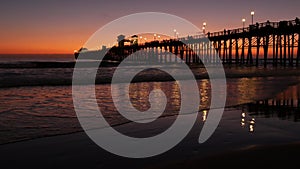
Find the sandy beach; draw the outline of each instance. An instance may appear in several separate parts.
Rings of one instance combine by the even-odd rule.
[[[203,124],[201,115],[199,115],[194,127],[185,139],[173,149],[161,155],[145,159],[130,159],[114,155],[97,146],[85,133],[81,132],[57,136],[47,137],[7,144],[1,145],[0,148],[2,165],[6,168],[64,168],[68,167],[77,168],[159,168],[216,168],[220,167],[241,168],[253,168],[264,167],[269,168],[273,166],[285,166],[285,168],[292,168],[300,150],[299,136],[295,135],[297,129],[293,131],[289,130],[283,130],[279,127],[270,126],[271,123],[259,123],[264,119],[257,118],[256,132],[252,133],[246,128],[239,127],[240,124],[239,109],[235,108],[228,108],[225,112],[222,120],[214,135],[205,144],[199,144],[197,141]],[[152,134],[165,127],[177,117],[174,116],[157,119],[154,124],[141,128],[136,128],[134,124],[130,123],[115,127],[118,131],[122,131],[126,134],[143,136]],[[286,121],[270,119],[275,123],[280,123],[280,125],[288,124]]]
[[[67,82],[62,85],[55,84],[57,78],[63,81],[71,77],[65,76],[70,70],[64,69],[65,73],[60,76],[49,78],[49,74],[55,74],[62,69],[49,72],[45,74],[38,69],[10,69],[14,71],[21,71],[11,77],[29,77],[28,86],[1,88],[2,98],[0,105],[5,108],[0,115],[1,134],[0,157],[2,164],[6,168],[103,168],[107,169],[122,168],[138,169],[143,168],[218,168],[228,166],[232,168],[256,168],[263,167],[268,168],[282,166],[286,168],[291,168],[300,151],[299,134],[300,123],[298,102],[300,90],[298,69],[284,68],[274,68],[274,71],[253,67],[243,68],[234,67],[225,69],[228,76],[227,85],[228,92],[226,106],[221,122],[212,137],[206,143],[198,144],[199,135],[207,115],[204,111],[209,105],[209,81],[205,79],[197,80],[202,100],[197,120],[193,128],[184,140],[168,152],[154,157],[143,159],[129,159],[112,154],[99,147],[82,131],[73,108],[71,89]],[[148,137],[159,133],[170,126],[176,117],[178,94],[173,92],[176,87],[173,82],[151,82],[146,79],[142,82],[132,84],[133,89],[141,95],[147,95],[149,89],[159,86],[165,91],[168,97],[173,98],[166,110],[166,116],[158,119],[150,125],[138,126],[123,119],[116,113],[110,98],[110,86],[106,84],[97,85],[95,90],[100,91],[98,100],[104,111],[104,115],[110,123],[114,125],[116,130],[133,137]],[[44,83],[51,80],[55,85],[38,86],[34,83]],[[13,82],[8,80],[6,85],[24,85]],[[192,69],[201,76],[201,69],[196,68]],[[148,98],[143,98],[138,102],[144,102]],[[132,102],[138,106],[137,100]],[[246,117],[241,117],[244,112]],[[28,73],[22,75],[22,71]],[[47,94],[51,90],[51,96]],[[251,124],[255,121],[255,125]]]

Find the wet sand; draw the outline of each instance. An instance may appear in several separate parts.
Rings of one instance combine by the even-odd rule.
[[[257,122],[256,127],[257,132],[250,133],[247,128],[241,128],[240,123],[241,108],[230,108],[225,111],[224,116],[215,134],[204,145],[197,142],[203,124],[202,119],[202,114],[199,112],[198,118],[193,129],[184,140],[173,149],[161,155],[146,159],[130,159],[117,156],[103,150],[90,140],[86,134],[82,132],[41,138],[0,145],[0,152],[1,165],[5,168],[117,168],[129,168],[133,169],[148,168],[223,168],[227,166],[230,168],[274,168],[279,167],[292,168],[296,161],[298,152],[300,153],[299,123],[292,123],[289,121],[272,118],[256,117]],[[240,97],[236,98],[227,99],[228,105],[234,105],[246,103],[250,100],[254,100],[267,99],[276,95],[277,89],[284,90],[287,86],[300,82],[296,76],[292,78],[273,80],[279,83],[269,82],[272,78],[266,80],[263,84],[269,88],[258,90],[254,82],[254,79],[248,78],[242,78],[238,81],[229,87],[233,93],[238,93]],[[291,69],[283,72],[281,67],[274,70],[252,68],[241,68],[233,67],[231,68],[226,68],[227,77],[237,78],[242,77],[291,77],[291,75],[299,75],[299,69]],[[145,136],[159,132],[174,120],[175,116],[158,119],[155,125],[139,128],[130,123],[115,127],[126,134],[132,135]],[[41,85],[45,83],[48,85],[68,85],[70,82],[69,76],[65,79],[58,78],[53,80],[51,72],[48,76],[52,78],[47,80],[44,76],[40,77],[35,76],[33,82],[29,78],[27,86]],[[17,84],[13,81],[9,83],[9,80],[21,79],[17,76],[23,76],[22,73],[16,73],[6,80],[2,87],[12,87],[10,84]],[[275,93],[268,86],[276,86]],[[243,91],[244,95],[240,95],[239,90]],[[22,85],[27,85],[26,80]],[[32,87],[27,89],[32,92]],[[141,81],[149,81],[146,78]],[[255,92],[252,92],[251,85]],[[52,74],[57,74],[56,70]],[[256,92],[261,90],[261,94]],[[166,77],[161,76],[162,80]],[[203,78],[202,75],[197,78]],[[54,83],[48,83],[48,80]]]
[[[210,156],[206,157],[194,157],[190,159],[163,164],[158,165],[154,167],[150,167],[147,169],[184,169],[196,169],[202,168],[206,169],[213,168],[241,168],[245,169],[262,168],[297,168],[297,163],[299,159],[298,155],[300,151],[300,142],[295,143],[285,144],[270,146],[256,146],[246,149],[231,151]]]
[[[264,129],[268,132],[268,127],[273,129],[267,133],[263,131],[256,133],[249,133],[246,129],[240,128],[236,129],[236,125],[239,125],[239,111],[233,108],[225,111],[224,117],[214,135],[205,144],[199,144],[197,141],[203,124],[201,115],[200,114],[192,130],[184,140],[171,150],[161,155],[145,159],[130,159],[117,156],[107,152],[91,141],[85,133],[81,132],[77,133],[43,138],[19,142],[8,144],[0,145],[0,152],[1,166],[5,166],[5,168],[109,168],[129,168],[133,169],[144,168],[150,169],[175,168],[222,168],[226,167],[233,168],[259,168],[263,167],[268,168],[282,166],[285,168],[292,168],[295,164],[300,148],[299,137],[292,133],[284,132],[278,133],[283,129],[276,129],[272,126],[265,125]],[[167,117],[158,119],[155,125],[148,126],[143,128],[136,128],[134,124],[125,124],[117,127],[117,130],[123,131],[125,134],[145,136],[155,132],[164,127],[177,117]],[[258,124],[258,130],[263,127]]]

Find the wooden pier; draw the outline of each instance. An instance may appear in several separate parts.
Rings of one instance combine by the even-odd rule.
[[[208,37],[214,44],[214,46],[219,53],[219,55],[224,63],[232,63],[257,65],[261,64],[260,61],[266,66],[268,63],[272,63],[274,65],[283,65],[298,66],[300,58],[300,48],[299,44],[300,38],[299,34],[300,32],[300,21],[297,17],[295,20],[287,21],[273,22],[257,23],[248,27],[230,30],[226,30],[219,32],[212,33],[208,33]]]
[[[128,57],[128,59],[139,63],[148,63],[152,62],[167,63],[173,63],[182,61],[188,64],[200,64],[204,62],[212,64],[216,63],[246,65],[262,65],[267,66],[269,63],[275,66],[279,65],[286,66],[299,66],[300,58],[300,48],[299,44],[300,38],[300,21],[297,17],[295,20],[275,22],[256,23],[247,27],[229,30],[225,30],[218,32],[208,33],[204,35],[199,35],[158,41],[158,40],[147,42],[142,44],[135,41],[129,45],[124,45],[124,42],[128,42],[128,39],[120,40],[119,45],[109,49],[104,59],[117,61],[121,61]],[[138,54],[131,55],[138,51],[145,51]]]

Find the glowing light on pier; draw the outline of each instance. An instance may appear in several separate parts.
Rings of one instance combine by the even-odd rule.
[[[254,11],[250,11],[252,12],[250,13],[252,18],[252,26],[254,23],[254,16],[255,12]]]
[[[245,27],[245,23],[246,19],[243,18],[242,21],[243,25],[243,29]]]
[[[202,26],[203,34],[205,34],[205,31],[207,23],[205,22],[203,22],[203,28]]]

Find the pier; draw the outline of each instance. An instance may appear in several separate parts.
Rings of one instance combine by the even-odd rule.
[[[287,64],[291,66],[295,65],[297,66],[299,65],[300,55],[299,43],[300,39],[299,35],[300,31],[300,22],[298,18],[294,20],[289,21],[271,22],[257,23],[248,27],[230,30],[225,30],[220,32],[208,33],[208,37],[214,44],[215,49],[219,52],[219,55],[224,63],[232,63],[258,65],[261,57],[264,65],[266,65],[268,62],[274,65],[278,65],[278,64],[286,66]],[[272,57],[270,60],[270,56]]]
[[[300,38],[300,21],[298,17],[294,20],[275,22],[268,22],[252,24],[246,27],[216,32],[209,32],[205,34],[178,38],[173,38],[166,40],[155,40],[150,42],[138,43],[138,36],[134,35],[129,39],[120,39],[118,46],[115,46],[106,51],[107,53],[104,59],[117,61],[121,61],[126,58],[133,61],[143,63],[155,62],[164,63],[175,63],[180,61],[189,64],[200,64],[204,62],[212,64],[220,62],[224,64],[229,64],[257,66],[262,65],[267,66],[268,64],[286,66],[299,66],[300,58],[300,48],[299,44]],[[146,51],[138,55],[130,55],[138,51]],[[130,45],[124,45],[125,42],[130,42]],[[170,55],[171,53],[175,55]]]

